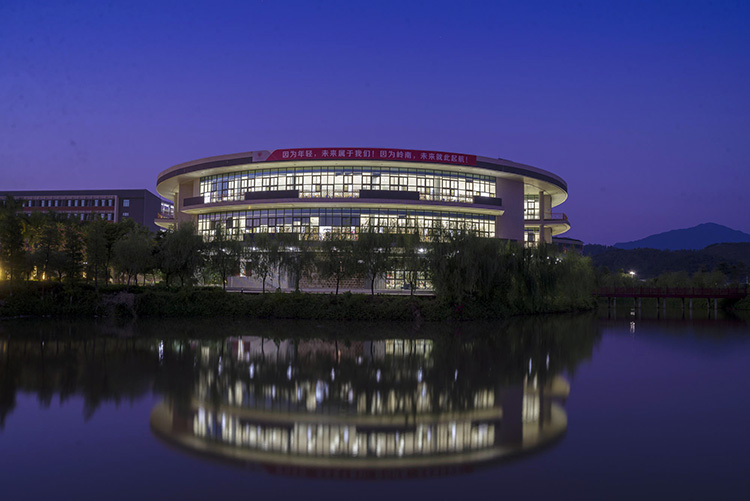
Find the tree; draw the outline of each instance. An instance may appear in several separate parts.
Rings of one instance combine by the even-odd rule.
[[[123,238],[116,242],[114,248],[114,259],[115,267],[127,275],[127,285],[129,285],[131,278],[135,277],[135,283],[138,284],[138,274],[144,274],[154,268],[154,242],[149,233],[140,231],[132,231]]]
[[[83,269],[84,257],[84,244],[82,232],[79,223],[74,220],[67,220],[62,226],[62,252],[64,259],[64,273],[68,281],[73,282],[79,279]]]
[[[207,244],[208,256],[208,260],[210,268],[217,273],[221,280],[223,289],[226,289],[226,285],[228,276],[238,274],[240,270],[241,261],[243,254],[243,243],[228,237],[223,225],[217,223],[215,229],[214,238]]]
[[[41,274],[41,279],[48,279],[54,274],[60,274],[61,272],[59,264],[62,260],[60,255],[61,249],[61,237],[60,224],[53,213],[48,213],[43,215],[43,219],[34,225],[35,229],[33,241],[34,255],[34,262],[36,266],[38,275]]]
[[[312,241],[307,234],[297,234],[291,233],[278,235],[280,242],[283,246],[283,250],[280,255],[279,266],[289,274],[294,283],[295,291],[299,291],[299,285],[300,281],[303,276],[309,276],[314,268],[315,260],[315,254],[311,244]]]
[[[468,296],[474,295],[478,277],[479,263],[477,259],[479,243],[476,236],[470,232],[462,229],[436,228],[433,233],[429,256],[432,282],[437,295],[454,304],[462,304]]]
[[[202,237],[196,234],[193,223],[182,223],[175,229],[169,230],[159,235],[157,258],[158,267],[164,273],[166,285],[169,286],[170,278],[176,276],[180,279],[181,286],[191,283],[198,269],[204,265],[203,251],[204,245]]]
[[[102,220],[98,220],[89,223],[84,230],[84,238],[86,249],[86,275],[88,279],[93,277],[94,283],[98,289],[99,279],[103,277],[106,283],[108,272],[107,268],[108,262],[108,257],[106,227],[110,224]]]
[[[109,223],[104,227],[105,247],[105,262],[104,267],[106,271],[105,278],[105,284],[109,281],[110,275],[109,271],[112,266],[114,257],[114,248],[116,243],[132,231],[136,231],[138,225],[133,219],[125,219],[124,221],[115,223]]]
[[[437,228],[433,233],[428,256],[431,279],[437,295],[456,305],[462,304],[468,299],[485,303],[506,301],[512,280],[518,277],[520,256],[523,250],[520,246],[512,245],[498,239],[481,237],[471,230],[464,228]]]
[[[356,266],[356,260],[354,256],[354,246],[353,241],[349,239],[344,235],[340,233],[328,233],[321,245],[322,247],[318,262],[318,269],[319,273],[322,278],[335,280],[336,288],[336,294],[338,295],[341,280],[354,275]]]
[[[4,272],[8,274],[11,282],[17,279],[25,268],[26,254],[25,242],[23,234],[24,230],[23,217],[20,213],[21,209],[21,203],[8,196],[0,213],[0,260]]]
[[[270,237],[266,232],[253,235],[253,243],[247,250],[247,262],[246,266],[249,266],[251,274],[262,279],[262,292],[265,293],[265,287],[267,278],[273,272],[273,267],[269,251],[270,243],[269,244]]]
[[[375,281],[387,271],[393,267],[393,235],[388,228],[383,229],[383,232],[378,232],[378,228],[369,226],[360,232],[354,246],[354,251],[358,266],[364,275],[370,280],[371,290],[371,295],[374,295],[374,289]]]

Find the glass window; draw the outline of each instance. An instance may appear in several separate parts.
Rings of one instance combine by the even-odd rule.
[[[124,199],[122,203],[122,206],[125,207],[129,207],[130,205],[130,200],[128,199]]]
[[[524,203],[524,215],[525,219],[530,220],[540,219],[539,206],[539,195],[526,195]]]

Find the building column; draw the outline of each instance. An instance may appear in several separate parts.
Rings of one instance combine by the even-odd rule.
[[[524,186],[522,182],[497,177],[496,180],[496,197],[502,199],[502,204],[503,214],[495,217],[495,234],[497,238],[507,239],[523,243],[525,236],[524,228],[525,224],[524,213]]]
[[[539,226],[540,232],[539,239],[541,243],[546,241],[545,221],[546,205],[546,201],[544,196],[544,192],[540,191],[538,194],[539,200],[539,217],[540,224]]]

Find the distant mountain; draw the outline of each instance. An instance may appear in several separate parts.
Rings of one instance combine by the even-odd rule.
[[[613,244],[615,248],[630,250],[640,248],[646,248],[662,250],[699,250],[711,245],[721,243],[729,243],[750,242],[750,234],[721,225],[713,223],[705,223],[690,228],[674,230],[649,236],[639,240]]]

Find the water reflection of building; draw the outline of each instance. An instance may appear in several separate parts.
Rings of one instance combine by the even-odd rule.
[[[157,405],[151,416],[152,427],[159,436],[197,453],[261,465],[271,471],[292,474],[370,478],[386,475],[401,476],[447,474],[470,470],[475,466],[536,449],[562,436],[567,426],[567,417],[559,402],[568,396],[569,386],[561,377],[547,377],[543,382],[532,369],[522,374],[509,374],[479,366],[474,371],[459,363],[446,363],[445,350],[429,339],[392,339],[356,342],[272,340],[254,337],[230,338],[223,346],[203,347],[191,401]]]

